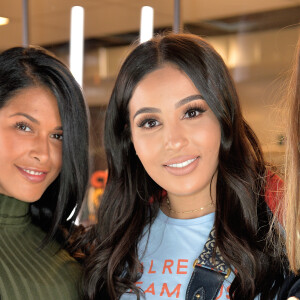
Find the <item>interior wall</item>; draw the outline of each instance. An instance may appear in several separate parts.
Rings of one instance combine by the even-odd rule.
[[[245,118],[257,135],[260,141],[267,160],[277,165],[280,169],[283,162],[285,129],[284,122],[284,102],[286,96],[287,84],[293,60],[296,45],[300,29],[296,26],[278,30],[272,30],[211,37],[206,38],[216,49],[221,55],[229,68],[235,82],[240,99],[243,113]],[[100,48],[88,51],[85,56],[84,81],[84,93],[90,106],[105,108],[109,100],[116,76],[123,61],[133,46],[123,46],[121,47]]]

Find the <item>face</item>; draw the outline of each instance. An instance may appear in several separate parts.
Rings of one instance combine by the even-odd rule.
[[[150,177],[159,185],[168,192],[169,197],[191,197],[199,199],[199,197],[210,197],[210,184],[213,177],[215,181],[221,135],[219,122],[189,77],[183,72],[171,66],[166,66],[154,71],[146,76],[137,86],[129,103],[130,122],[133,145],[139,158]]]
[[[26,202],[32,202],[38,200],[42,195],[46,189],[56,178],[60,172],[62,163],[62,125],[56,99],[48,89],[40,87],[33,87],[24,89],[10,99],[0,111],[0,163],[1,167],[0,178],[0,193],[13,197]]]

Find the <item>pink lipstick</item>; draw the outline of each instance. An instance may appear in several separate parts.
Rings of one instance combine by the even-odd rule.
[[[36,183],[42,182],[45,178],[47,174],[47,172],[40,170],[28,168],[22,168],[17,166],[17,167],[20,172],[28,181]]]
[[[163,164],[164,168],[170,173],[176,176],[181,176],[186,175],[190,173],[198,166],[200,156],[185,156],[183,157],[179,157],[168,161],[167,163]]]

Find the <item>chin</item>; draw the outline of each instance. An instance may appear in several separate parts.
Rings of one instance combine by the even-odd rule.
[[[11,196],[19,200],[24,202],[33,203],[37,201],[41,198],[42,194],[38,193],[40,194],[34,193],[35,194],[31,193],[23,193],[19,195],[15,194]]]

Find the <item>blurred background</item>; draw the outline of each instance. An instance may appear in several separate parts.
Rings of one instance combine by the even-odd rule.
[[[87,223],[95,221],[94,212],[105,186],[106,174],[106,164],[102,138],[103,124],[106,108],[115,79],[122,62],[132,47],[132,43],[139,39],[141,16],[141,8],[146,5],[154,8],[154,33],[173,30],[178,25],[180,31],[194,33],[207,39],[222,56],[230,70],[237,87],[245,118],[256,133],[262,145],[265,157],[281,171],[284,157],[284,150],[285,125],[284,121],[286,89],[294,57],[295,49],[299,35],[300,21],[300,0],[147,0],[0,0],[0,17],[8,18],[8,24],[0,26],[0,51],[24,44],[24,33],[28,39],[25,43],[42,46],[53,52],[69,66],[71,7],[78,5],[84,7],[84,35],[83,80],[82,86],[91,115],[91,151],[92,167],[91,184],[86,203],[86,207],[82,214],[81,221]]]

